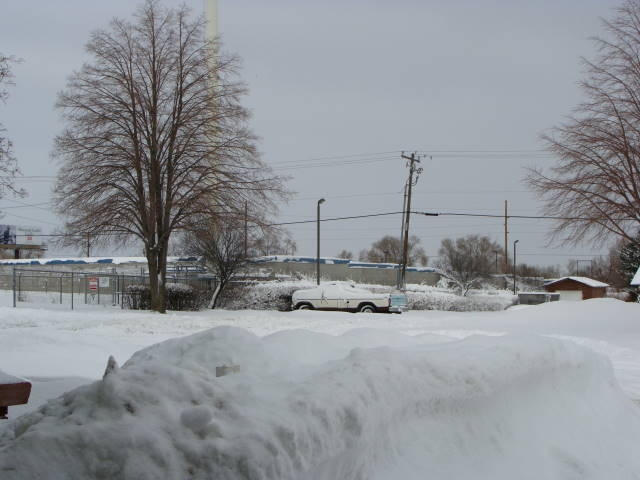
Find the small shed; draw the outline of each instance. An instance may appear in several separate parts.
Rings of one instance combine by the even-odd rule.
[[[604,297],[606,293],[606,289],[609,285],[605,283],[586,277],[573,276],[565,277],[547,283],[543,286],[547,292],[559,293],[561,300],[585,300],[593,298],[600,298]]]

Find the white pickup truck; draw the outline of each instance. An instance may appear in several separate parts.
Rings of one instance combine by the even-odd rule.
[[[400,313],[407,310],[407,300],[405,295],[401,293],[373,293],[365,289],[355,287],[351,285],[338,283],[327,283],[314,288],[298,290],[293,293],[292,304],[294,310],[301,309],[329,310],[372,313],[376,312],[393,313]]]

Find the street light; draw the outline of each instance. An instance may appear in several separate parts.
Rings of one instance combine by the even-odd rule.
[[[325,198],[320,198],[317,203],[317,246],[316,267],[317,285],[321,284],[320,283],[320,205],[325,202]]]
[[[516,246],[519,241],[520,240],[515,240],[513,246],[514,255],[513,270],[513,290],[514,296],[516,293]]]

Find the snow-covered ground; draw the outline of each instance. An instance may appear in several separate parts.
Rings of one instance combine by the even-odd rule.
[[[640,305],[605,299],[513,308],[506,311],[469,313],[422,311],[399,315],[260,311],[217,311],[157,314],[99,307],[72,312],[57,309],[11,308],[10,293],[0,295],[0,370],[29,379],[34,385],[30,405],[9,408],[11,420],[0,423],[0,479],[56,478],[353,479],[483,478],[490,479],[640,479],[640,409],[634,401],[640,399]],[[216,366],[240,365],[239,373],[216,378]],[[102,379],[110,354],[121,364]]]

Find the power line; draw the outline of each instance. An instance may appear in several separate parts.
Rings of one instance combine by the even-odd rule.
[[[54,226],[58,226],[58,224],[44,220],[39,220],[28,217],[23,216],[10,213],[6,212],[5,215],[33,222],[43,223],[48,224]]]
[[[19,205],[7,206],[0,207],[0,210],[12,209],[23,208],[37,208],[42,210],[49,211],[49,209],[47,208],[43,208],[42,205],[50,205],[50,202],[40,202],[42,203],[28,204],[23,204]]]
[[[399,149],[398,151],[375,152],[373,153],[348,154],[344,155],[337,155],[318,157],[314,157],[303,160],[297,160],[285,161],[272,163],[269,165],[282,165],[294,163],[299,163],[320,161],[335,160],[348,158],[367,157],[374,157],[382,155],[396,155],[400,153]]]
[[[345,220],[379,217],[393,215],[399,215],[405,212],[397,211],[395,212],[387,212],[381,213],[360,215],[339,217],[325,218],[320,219],[321,222],[325,222]],[[314,223],[318,220],[300,220],[302,221],[283,222],[260,225],[250,225],[249,228],[255,228],[281,226],[300,224],[305,224]],[[55,234],[35,234],[30,236],[37,237],[86,237],[87,233],[59,233]],[[124,235],[130,234],[129,232],[121,231],[123,232],[114,232],[102,233],[98,232],[89,234],[92,236]]]
[[[543,149],[445,149],[440,150],[422,150],[415,152],[433,159],[434,156],[441,158],[466,160],[470,159],[503,161],[516,159],[551,159],[556,157]],[[337,166],[379,162],[387,160],[395,160],[402,151],[392,151],[328,156],[276,162],[268,164],[275,170],[283,170]]]
[[[334,221],[353,219],[369,218],[376,217],[392,215],[397,215],[405,212],[399,211],[391,212],[372,214],[352,216],[325,218],[320,219],[321,222]],[[291,225],[298,224],[303,224],[314,223],[318,220],[306,220],[302,221],[286,222],[278,223],[274,223],[265,225],[266,227],[279,226]]]
[[[491,218],[504,218],[504,215],[495,214],[491,214],[448,212],[424,212],[412,211],[413,214],[428,216],[455,216],[468,217]],[[396,215],[400,215],[404,213],[403,211],[396,211],[367,214],[324,218],[320,219],[321,222],[330,222],[347,220],[371,218]],[[509,218],[532,219],[565,220],[589,220],[588,218],[582,217],[566,217],[544,216],[518,215],[509,215]],[[308,224],[315,223],[317,219],[286,222],[277,222],[261,225],[249,225],[254,228]],[[88,233],[56,233],[54,234],[34,234],[33,237],[85,237]],[[129,232],[121,231],[123,232],[115,231],[114,232],[94,233],[89,234],[93,236],[125,235]],[[13,214],[6,214],[9,215],[24,218]]]
[[[506,215],[494,214],[477,214],[453,212],[414,212],[417,214],[428,216],[451,216],[474,217],[499,218],[504,218]],[[549,216],[537,215],[539,216],[527,215],[507,215],[508,218],[525,219],[563,220],[593,220],[592,218],[584,217],[569,217]],[[622,221],[626,220],[631,221],[636,219],[630,217],[628,218],[623,218],[617,219]]]

